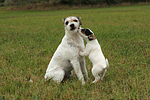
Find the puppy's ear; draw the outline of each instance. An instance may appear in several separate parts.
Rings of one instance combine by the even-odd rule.
[[[82,18],[78,16],[77,19],[79,20],[79,24],[82,25],[81,19]]]
[[[92,34],[88,36],[89,40],[95,40],[97,38]]]
[[[65,19],[67,18],[63,18],[62,20],[64,25],[65,22]]]

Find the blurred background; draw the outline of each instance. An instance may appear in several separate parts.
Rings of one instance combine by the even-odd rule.
[[[0,0],[0,6],[7,6],[22,5],[30,4],[43,3],[57,5],[62,4],[77,5],[95,5],[99,4],[101,5],[105,4],[108,5],[124,3],[128,3],[132,4],[137,3],[148,3],[150,0]]]

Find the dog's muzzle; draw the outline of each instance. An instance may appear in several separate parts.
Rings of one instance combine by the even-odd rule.
[[[73,24],[71,24],[70,27],[71,29],[69,30],[73,30],[76,29],[75,25]]]

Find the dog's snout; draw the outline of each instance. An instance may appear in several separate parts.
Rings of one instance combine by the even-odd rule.
[[[71,24],[70,27],[71,29],[69,30],[73,30],[76,29],[75,25],[73,24]]]
[[[76,26],[73,24],[71,24],[70,27],[72,27],[72,28]]]

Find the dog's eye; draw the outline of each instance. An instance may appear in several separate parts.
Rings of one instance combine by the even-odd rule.
[[[64,24],[68,25],[69,22],[68,21]]]
[[[78,20],[74,20],[74,22],[78,22]]]

